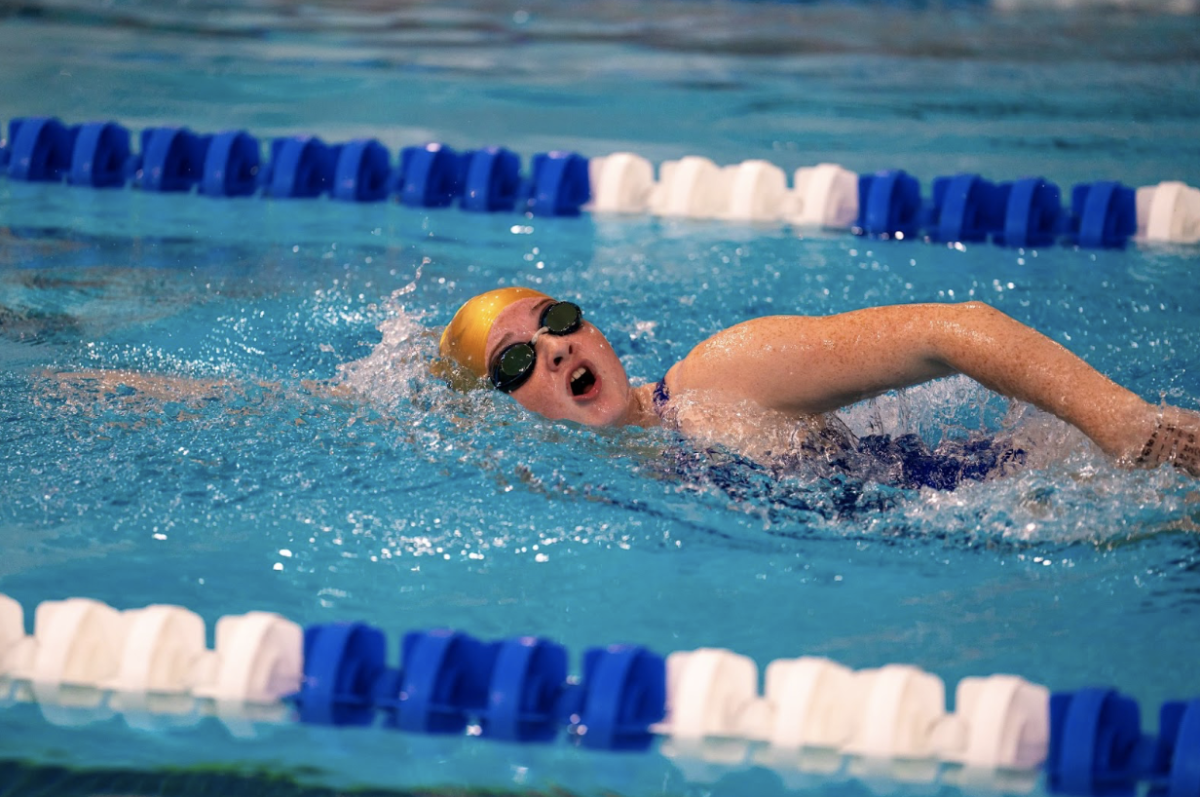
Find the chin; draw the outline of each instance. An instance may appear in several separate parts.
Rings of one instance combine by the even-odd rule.
[[[619,416],[615,417],[594,417],[581,421],[586,425],[599,428],[608,427],[618,427],[622,425]]]
[[[626,402],[613,400],[596,407],[589,414],[588,425],[600,427],[613,427],[622,426],[626,408]]]
[[[602,399],[588,405],[568,405],[558,412],[552,413],[544,412],[540,413],[553,420],[565,420],[592,427],[619,426],[622,415],[622,408]]]

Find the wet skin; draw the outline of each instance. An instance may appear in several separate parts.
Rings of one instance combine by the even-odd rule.
[[[950,305],[932,304],[873,308],[824,317],[777,316],[752,319],[712,335],[671,368],[665,377],[672,399],[687,395],[692,414],[672,420],[687,435],[707,436],[747,418],[744,406],[790,418],[814,418],[870,397],[953,374],[963,374],[1008,397],[1030,403],[1078,427],[1109,455],[1128,465],[1153,466],[1167,461],[1200,476],[1200,414],[1174,407],[1152,405],[1108,379],[1054,341],[981,302]],[[523,406],[548,418],[570,420],[589,425],[656,425],[661,422],[652,409],[653,384],[631,389],[622,365],[604,335],[586,320],[579,332],[564,336],[541,334],[536,341],[537,363],[530,379],[511,394]],[[553,300],[536,297],[517,301],[500,313],[489,335],[486,350],[489,365],[508,344],[534,339],[542,310]],[[573,391],[572,375],[587,374]]]
[[[605,336],[595,326],[584,320],[581,329],[567,335],[540,334],[534,344],[537,360],[531,376],[511,394],[523,407],[553,420],[569,420],[592,426],[627,425],[656,425],[659,418],[647,409],[653,386],[631,388],[626,372]],[[538,330],[541,313],[553,300],[541,297],[530,297],[512,303],[499,314],[488,336],[485,361],[491,366],[506,347],[516,342],[529,342]],[[572,390],[572,377],[580,373],[580,369],[587,369]]]

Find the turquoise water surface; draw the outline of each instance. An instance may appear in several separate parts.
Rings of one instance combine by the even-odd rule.
[[[1058,690],[1110,684],[1142,701],[1148,718],[1162,700],[1199,694],[1200,557],[1195,481],[1171,471],[1121,471],[1066,425],[955,378],[845,411],[855,432],[919,433],[929,441],[1014,429],[1030,441],[1030,463],[1016,474],[947,491],[901,489],[868,479],[767,472],[719,454],[698,453],[664,430],[592,430],[544,422],[492,391],[458,395],[427,371],[439,331],[463,299],[499,284],[530,284],[577,303],[609,336],[635,383],[653,381],[707,334],[764,313],[824,314],[890,302],[984,300],[1045,332],[1145,398],[1200,406],[1200,250],[1193,246],[1026,250],[869,240],[832,232],[643,217],[534,218],[316,201],[231,200],[0,182],[0,589],[32,611],[39,601],[85,595],[124,609],[158,602],[186,605],[208,621],[254,609],[276,611],[301,624],[364,619],[389,633],[448,625],[486,639],[533,633],[558,640],[577,658],[587,646],[632,641],[664,653],[716,645],[757,660],[822,654],[857,669],[904,661],[947,680],[1009,671]],[[923,179],[972,169],[999,181],[1037,173],[1061,184],[1114,178],[1134,187],[1173,178],[1200,186],[1200,16],[1099,7],[995,9],[986,4],[542,3],[163,5],[0,4],[0,119],[42,114],[209,131],[243,127],[262,137],[312,132],[332,142],[373,135],[392,149],[437,139],[460,149],[500,143],[522,154],[570,148],[590,157],[628,149],[658,162],[695,153],[725,164],[760,157],[789,170],[830,160],[860,172],[901,167]],[[154,773],[165,767],[238,767],[316,784],[670,794],[860,793],[853,778],[784,774],[754,765],[703,766],[666,755],[604,756],[559,745],[537,748],[282,723],[247,727],[187,716],[140,722],[102,711],[56,713],[17,703],[0,708],[0,794],[25,794],[55,766]],[[102,384],[98,370],[132,373]]]

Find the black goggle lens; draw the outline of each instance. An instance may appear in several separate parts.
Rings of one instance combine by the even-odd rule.
[[[496,388],[504,392],[511,392],[525,382],[532,373],[536,363],[536,352],[532,343],[523,342],[510,345],[500,354],[492,371],[491,380]],[[578,330],[582,323],[582,310],[576,305],[569,302],[558,302],[548,306],[541,316],[539,328],[545,327],[550,334],[560,336],[570,334]]]
[[[498,371],[501,377],[506,381],[519,377],[531,369],[535,361],[535,353],[533,347],[527,343],[519,343],[507,348],[501,355],[498,366]]]
[[[547,307],[542,315],[540,326],[548,328],[550,334],[561,335],[569,334],[580,327],[582,319],[582,312],[578,306],[569,302],[558,302]]]

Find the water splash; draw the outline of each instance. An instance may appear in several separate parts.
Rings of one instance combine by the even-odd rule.
[[[396,409],[417,400],[431,385],[429,365],[437,356],[437,332],[424,324],[428,314],[419,309],[406,307],[402,300],[415,286],[415,282],[395,291],[383,305],[385,317],[378,327],[381,339],[366,357],[340,365],[333,381],[335,388],[348,389],[385,408]]]

